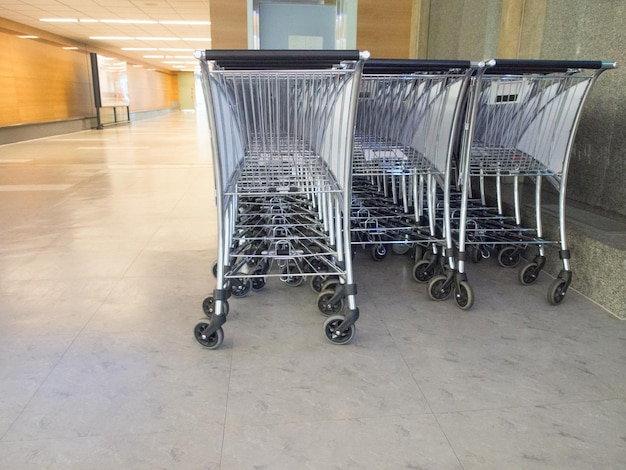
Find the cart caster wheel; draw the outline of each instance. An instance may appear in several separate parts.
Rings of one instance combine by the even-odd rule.
[[[556,278],[551,284],[549,288],[547,297],[550,304],[557,305],[561,303],[565,297],[566,291],[566,281],[561,278]]]
[[[329,277],[325,279],[321,286],[320,292],[328,290],[332,290],[335,291],[338,287],[340,285],[340,281],[338,277],[336,276],[329,276]]]
[[[336,328],[344,321],[345,317],[341,315],[332,315],[324,323],[324,332],[327,339],[332,343],[338,345],[344,345],[350,343],[354,338],[356,334],[356,328],[354,324],[350,325],[348,330],[340,334],[336,333]]]
[[[318,275],[311,277],[311,281],[310,283],[311,287],[314,292],[319,293],[322,291],[322,286],[323,284],[326,280],[326,276]]]
[[[266,281],[264,277],[258,277],[260,278],[255,278],[251,279],[251,287],[253,291],[258,291],[264,288],[266,284]],[[261,274],[259,273],[261,272],[257,273],[255,274]]]
[[[424,255],[424,251],[423,247],[419,245],[415,245],[414,249],[412,251],[411,249],[410,257],[412,260],[416,262],[422,259]]]
[[[380,261],[384,260],[387,254],[387,249],[384,245],[380,244],[372,246],[372,247],[370,251],[370,256],[373,261]]]
[[[289,286],[294,287],[298,287],[304,283],[304,276],[293,273],[299,272],[298,266],[295,262],[291,261],[281,269],[281,273],[280,280]]]
[[[205,322],[199,322],[194,328],[194,336],[198,343],[202,345],[205,349],[215,349],[219,347],[222,343],[224,338],[223,330],[220,326],[213,334],[207,337],[202,333],[208,328],[209,324]]]
[[[203,300],[202,304],[202,308],[206,316],[210,317],[215,314],[215,301],[213,296],[209,296]],[[225,316],[227,316],[229,312],[229,306],[228,302],[224,300],[222,303],[222,311]]]
[[[522,261],[521,252],[516,247],[508,246],[501,249],[498,255],[498,262],[502,267],[509,268],[513,268],[517,266]]]
[[[400,244],[393,244],[392,247],[392,252],[397,255],[404,255],[408,253],[411,249],[411,245],[404,243]]]
[[[530,285],[534,283],[537,279],[539,274],[538,264],[534,262],[530,262],[523,267],[520,271],[518,276],[519,282],[523,285]]]
[[[216,277],[217,279],[217,268],[218,262],[217,260],[213,262],[212,267],[212,273],[215,279]]]
[[[250,291],[252,287],[252,283],[250,279],[238,279],[231,282],[231,294],[235,297],[245,297]]]
[[[439,275],[433,277],[430,281],[428,288],[428,293],[430,298],[435,301],[446,300],[450,295],[452,291],[452,282],[450,285],[446,285],[447,277],[443,275]]]
[[[339,313],[343,310],[344,306],[344,302],[343,298],[338,299],[335,303],[329,303],[330,300],[335,294],[334,290],[325,290],[320,293],[317,298],[317,304],[318,308],[322,314],[327,316],[331,315],[335,315]]]
[[[455,292],[455,300],[458,307],[462,310],[469,310],[473,306],[474,300],[474,294],[472,289],[468,282],[462,280],[459,284],[459,291]]]
[[[468,247],[469,257],[472,263],[476,264],[480,262],[483,258],[480,246],[472,246]]]
[[[413,278],[416,282],[421,283],[427,283],[433,278],[434,274],[434,269],[435,265],[428,260],[424,259],[417,262],[413,267]]]

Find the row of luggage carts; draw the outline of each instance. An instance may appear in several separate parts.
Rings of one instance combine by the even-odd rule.
[[[389,250],[412,255],[414,280],[427,286],[428,295],[435,301],[453,297],[459,309],[471,309],[475,297],[465,269],[466,262],[494,255],[503,267],[520,266],[532,245],[537,254],[522,265],[518,278],[523,285],[534,283],[545,264],[547,244],[556,244],[564,267],[548,289],[548,300],[555,305],[562,301],[572,280],[565,230],[565,194],[570,153],[582,106],[595,79],[614,62],[493,60],[486,62],[371,59],[366,51],[229,51],[209,50],[199,52],[213,151],[218,232],[218,258],[213,268],[217,287],[202,303],[207,318],[195,325],[194,338],[208,350],[221,346],[230,297],[238,297],[263,288],[272,277],[292,286],[311,284],[318,309],[327,317],[323,325],[324,336],[333,344],[347,344],[354,339],[359,314],[352,262],[355,249],[368,249],[373,260],[382,261]],[[544,240],[541,215],[542,182],[551,184],[559,198],[559,240]],[[533,183],[535,188],[535,223],[522,225],[520,187]],[[503,180],[511,181],[514,200],[506,206],[502,189]],[[495,186],[495,198],[487,198],[489,181]]]

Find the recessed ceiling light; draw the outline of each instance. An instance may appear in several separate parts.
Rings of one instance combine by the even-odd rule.
[[[180,39],[181,38],[173,37],[137,37],[134,39],[138,40],[147,41],[179,41]]]
[[[80,19],[79,22],[82,23],[96,23],[99,21],[95,19]]]
[[[131,40],[135,39],[133,37],[123,36],[90,36],[90,39],[95,40]]]
[[[157,21],[153,20],[138,20],[118,19],[103,19],[99,21],[103,23],[125,24],[157,24]]]
[[[64,50],[78,50],[78,47],[72,46],[70,47],[63,47]]]
[[[46,22],[58,22],[71,23],[78,22],[78,20],[74,18],[43,18],[39,21]]]
[[[38,36],[32,35],[19,35],[16,37],[23,39],[38,39]]]
[[[170,25],[211,25],[211,21],[178,21],[174,20],[170,21],[168,20],[164,20],[166,21],[159,21],[159,24]]]
[[[195,50],[196,49],[188,48],[159,48],[160,51],[169,52],[194,52]]]

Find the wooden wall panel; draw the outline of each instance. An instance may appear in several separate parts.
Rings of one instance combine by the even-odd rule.
[[[374,0],[359,0],[358,5],[357,49],[370,51],[372,57],[385,58],[410,58],[411,33],[411,23],[413,0],[390,0],[386,1]]]
[[[211,21],[211,34],[212,42],[211,47],[214,49],[248,49],[247,10],[247,4],[246,0],[210,0],[209,4]]]
[[[86,117],[94,115],[93,100],[91,90],[89,65],[87,56],[83,53],[65,50],[59,47],[32,40],[20,39],[11,34],[0,32],[0,42],[3,46],[0,50],[0,125],[8,125],[63,120]]]

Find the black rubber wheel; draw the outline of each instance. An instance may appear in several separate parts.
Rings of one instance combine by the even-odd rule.
[[[314,292],[318,293],[322,292],[323,288],[323,284],[327,281],[328,277],[327,275],[316,275],[311,278],[310,284],[311,282],[311,287]]]
[[[206,316],[208,317],[212,316],[215,312],[215,302],[213,296],[209,296],[203,300],[202,304],[202,308]],[[224,315],[228,315],[229,311],[229,306],[228,302],[224,300],[222,304],[222,311]]]
[[[474,294],[472,289],[468,282],[462,280],[459,284],[459,290],[455,292],[455,300],[458,307],[462,310],[469,310],[473,306],[474,300]]]
[[[370,252],[370,256],[372,260],[376,261],[380,261],[384,260],[387,255],[387,249],[385,245],[382,244],[372,245]]]
[[[476,264],[480,262],[483,258],[481,250],[481,247],[478,245],[473,245],[468,247],[467,251],[469,252],[469,257],[472,263]]]
[[[251,284],[252,290],[257,291],[258,291],[264,288],[266,284],[266,279],[263,277],[259,277],[257,278],[252,278],[251,280]]]
[[[511,246],[508,246],[501,249],[498,255],[498,263],[503,267],[508,268],[512,268],[516,267],[520,263],[522,259],[521,255],[521,251],[515,247]]]
[[[523,285],[531,285],[537,280],[539,273],[538,266],[536,262],[530,262],[524,266],[519,272],[518,278],[520,283]]]
[[[223,330],[220,326],[213,334],[207,337],[202,333],[208,328],[209,324],[205,322],[199,322],[194,328],[194,336],[198,343],[202,345],[205,349],[215,349],[219,347],[222,343],[224,338]]]
[[[566,281],[561,278],[556,278],[551,284],[549,288],[547,298],[549,303],[553,305],[557,305],[561,303],[565,297],[566,291]]]
[[[442,300],[446,300],[450,295],[452,291],[452,284],[445,286],[447,277],[443,275],[439,275],[433,277],[430,282],[428,287],[428,291],[429,297],[433,300],[437,301]]]
[[[354,338],[356,334],[356,328],[353,323],[347,330],[340,334],[336,334],[337,327],[344,321],[345,317],[341,315],[335,315],[329,317],[324,323],[324,332],[327,339],[332,343],[338,345],[344,345],[350,343]]]
[[[252,283],[250,279],[237,279],[232,281],[231,282],[231,294],[235,297],[245,297],[250,291],[252,287]]]
[[[344,302],[343,298],[339,298],[333,304],[329,303],[329,301],[335,294],[334,290],[326,290],[321,292],[318,296],[316,301],[318,308],[322,314],[327,316],[339,314],[343,310],[344,306]]]
[[[213,262],[212,267],[212,273],[215,279],[216,277],[217,279],[217,264],[218,264],[217,260]]]
[[[392,252],[397,255],[404,255],[408,253],[411,249],[411,245],[410,245],[406,243],[398,244],[397,243],[392,245]]]
[[[433,278],[435,270],[435,266],[429,260],[423,259],[417,262],[413,267],[412,271],[414,280],[419,283],[427,283]]]

